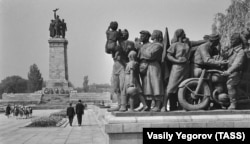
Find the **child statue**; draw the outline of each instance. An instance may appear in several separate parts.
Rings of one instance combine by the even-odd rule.
[[[118,38],[119,40],[120,34],[118,30],[117,32],[118,24],[116,21],[112,21],[110,24],[110,25],[106,31],[107,41],[106,40],[105,51],[106,53],[111,54],[111,53],[113,54],[117,46]]]
[[[129,101],[130,107],[128,111],[131,112],[135,112],[134,109],[134,100],[136,96],[139,96],[139,98],[143,105],[142,111],[144,111],[148,108],[146,104],[145,100],[142,94],[143,93],[142,90],[141,85],[139,79],[139,66],[137,60],[136,62],[137,54],[136,52],[132,50],[132,51],[129,52],[128,59],[129,57],[129,61],[127,64],[125,71],[125,83],[124,81],[125,90],[124,88],[125,94],[128,98],[129,96]]]

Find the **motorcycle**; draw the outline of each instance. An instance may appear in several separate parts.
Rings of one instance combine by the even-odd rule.
[[[190,78],[183,81],[179,86],[178,96],[178,100],[181,106],[186,110],[191,111],[200,110],[204,110],[208,109],[211,103],[214,103],[218,104],[223,107],[227,107],[230,105],[230,101],[228,96],[226,92],[225,79],[226,78],[220,75],[224,72],[218,70],[210,69],[212,70],[203,69],[199,78]],[[242,100],[237,103],[245,102]],[[242,90],[239,92],[244,93]]]

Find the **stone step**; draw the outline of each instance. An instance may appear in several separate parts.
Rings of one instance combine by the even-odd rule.
[[[10,94],[4,93],[2,96],[2,100],[33,100],[37,101],[41,100],[42,94],[26,93],[22,93]]]
[[[201,115],[215,115],[213,116],[222,115],[237,115],[242,114],[240,115],[249,114],[250,116],[250,110],[225,110],[220,109],[216,110],[209,110],[189,111],[181,110],[177,111],[161,112],[112,112],[112,116],[113,115],[117,117],[137,117],[154,116],[184,116]]]
[[[111,102],[111,98],[110,93],[104,92],[106,93],[74,93],[70,94],[70,101],[78,101],[79,99],[85,102],[99,102],[104,101],[109,103]]]

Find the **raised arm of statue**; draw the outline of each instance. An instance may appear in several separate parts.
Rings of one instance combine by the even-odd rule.
[[[56,11],[54,11],[54,19],[56,19]]]
[[[199,40],[197,41],[190,41],[191,47],[195,47],[205,43],[208,41],[204,40]]]
[[[57,9],[53,10],[54,14],[54,18],[55,20],[57,16],[56,15],[56,11],[60,9],[56,8]]]

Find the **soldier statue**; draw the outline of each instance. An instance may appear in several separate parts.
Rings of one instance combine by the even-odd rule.
[[[65,33],[67,30],[67,26],[63,18],[62,21],[59,16],[59,15],[56,14],[56,11],[60,10],[58,8],[54,10],[53,9],[54,15],[54,20],[51,20],[51,22],[49,28],[50,33],[50,37],[55,38],[53,37],[60,38],[61,35],[63,39],[64,37],[65,39]]]

